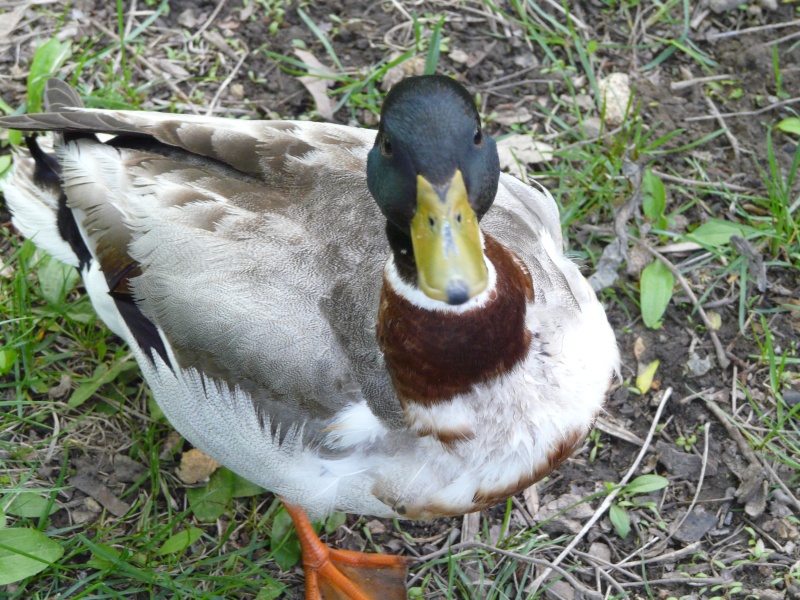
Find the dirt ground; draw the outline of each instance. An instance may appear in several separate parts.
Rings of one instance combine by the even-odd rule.
[[[697,588],[673,580],[678,566],[683,573],[704,572],[714,579],[740,581],[753,598],[800,598],[800,581],[773,581],[799,560],[798,523],[792,499],[748,452],[716,411],[695,394],[700,391],[726,413],[741,410],[751,422],[757,418],[740,392],[733,398],[734,376],[763,410],[769,410],[768,367],[757,360],[761,353],[749,322],[743,335],[738,324],[739,290],[735,280],[712,277],[712,265],[700,264],[686,273],[689,284],[701,294],[714,286],[702,302],[722,317],[718,337],[730,366],[723,368],[711,339],[685,292],[672,299],[661,330],[646,329],[633,300],[622,291],[636,285],[638,274],[623,271],[607,310],[623,353],[623,379],[635,378],[638,363],[660,359],[655,386],[674,390],[638,474],[657,473],[670,478],[669,490],[639,497],[629,511],[636,525],[626,540],[616,535],[608,518],[601,519],[578,548],[585,552],[605,552],[613,564],[634,556],[633,572],[656,582],[649,597],[698,596]],[[730,131],[697,148],[655,159],[650,166],[676,175],[666,181],[671,205],[685,202],[681,173],[694,180],[700,167],[707,181],[762,193],[765,184],[756,164],[767,170],[767,126],[792,114],[792,103],[764,112],[777,94],[772,40],[798,31],[798,26],[727,35],[754,27],[787,23],[798,17],[796,2],[752,4],[750,9],[708,14],[689,37],[717,65],[705,71],[685,53],[676,52],[655,69],[641,69],[657,56],[649,49],[630,50],[631,28],[601,1],[570,3],[576,17],[590,28],[592,38],[605,42],[597,56],[600,71],[630,73],[641,118],[658,136],[681,130],[665,146],[676,149],[720,129],[721,119]],[[445,30],[449,50],[441,54],[439,71],[453,75],[480,94],[484,113],[535,105],[536,99],[570,93],[560,73],[540,73],[541,48],[527,43],[521,31],[491,18],[477,3],[414,3],[418,14],[449,12]],[[264,35],[269,20],[247,15],[239,2],[227,2],[214,17],[210,30],[251,51],[215,104],[217,114],[300,117],[315,109],[314,101],[297,77],[282,70],[263,50],[285,54],[300,41],[323,63],[330,64],[324,48],[291,5],[274,35]],[[587,450],[538,487],[538,497],[520,496],[514,506],[511,528],[538,521],[532,509],[552,506],[557,497],[584,498],[622,479],[647,436],[662,394],[654,392],[641,396],[620,385],[611,394],[598,438],[589,443],[597,456],[591,462]],[[327,36],[345,69],[366,70],[408,44],[414,35],[406,15],[384,3],[335,0],[310,3],[303,9]],[[216,2],[173,1],[168,15],[160,17],[161,38],[153,41],[151,67],[138,61],[131,76],[138,82],[153,80],[141,101],[143,107],[175,102],[175,91],[158,76],[173,68],[159,52],[184,30],[195,32],[212,17]],[[800,321],[779,308],[781,298],[800,298],[800,274],[780,252],[767,264],[767,291],[749,290],[746,301],[763,309],[776,308],[767,324],[781,350],[797,347]],[[403,542],[404,551],[424,555],[442,548],[453,530],[465,526],[460,518],[406,528],[420,543],[412,550]],[[92,17],[77,24],[80,34],[99,35],[97,24],[116,23],[112,4],[79,0],[70,7]],[[794,99],[800,93],[800,50],[783,43],[778,54],[783,89]],[[192,78],[217,65],[226,65],[226,72],[238,60],[228,46],[179,65]],[[220,83],[189,79],[178,86],[186,96],[182,106],[204,111]],[[708,192],[683,215],[688,224],[730,211],[723,195]],[[0,80],[0,96],[14,107],[24,100],[25,80],[8,76]],[[570,231],[578,239],[604,226],[609,232],[613,214],[597,213]],[[582,513],[556,519],[542,528],[550,534],[571,533],[589,517]],[[773,132],[778,161],[788,170],[798,145],[788,136]],[[333,119],[344,124],[374,125],[374,117],[365,110],[341,108]],[[689,79],[723,74],[718,94],[710,96],[702,85],[680,85]],[[797,498],[797,474],[775,461],[769,466]],[[20,59],[9,50],[0,56],[0,72],[11,73]],[[361,546],[357,529],[339,533],[339,546]],[[768,550],[757,560],[751,559],[755,537],[765,541]],[[484,513],[490,525],[502,522],[505,506]],[[509,128],[496,122],[487,125],[491,134],[504,134]],[[290,598],[300,598],[299,579],[294,578]],[[675,442],[695,435],[696,441],[686,449]],[[645,588],[631,587],[634,597],[646,597]],[[676,32],[654,30],[647,34],[666,37]],[[715,120],[710,102],[723,116]],[[560,57],[572,49],[555,47]],[[710,359],[711,369],[696,365]]]

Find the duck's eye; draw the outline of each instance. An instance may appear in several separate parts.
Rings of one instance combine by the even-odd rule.
[[[393,149],[391,144],[386,136],[383,136],[381,142],[381,150],[383,155],[389,157],[392,155]]]
[[[480,127],[478,127],[475,132],[474,135],[473,141],[476,146],[480,146],[482,142],[483,134],[482,136],[482,131]]]

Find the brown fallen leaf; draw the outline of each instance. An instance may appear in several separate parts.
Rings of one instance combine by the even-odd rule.
[[[106,485],[101,482],[91,473],[79,473],[69,478],[69,483],[95,500],[108,511],[115,516],[120,517],[124,516],[130,509],[130,505],[119,499]]]
[[[506,170],[524,180],[527,175],[526,165],[548,162],[553,159],[553,147],[542,142],[534,141],[530,135],[513,134],[497,141],[497,148],[501,170]]]
[[[327,93],[331,82],[330,77],[334,75],[332,71],[324,65],[311,53],[307,51],[295,48],[294,53],[305,65],[308,69],[310,75],[298,77],[298,79],[301,83],[311,95],[315,103],[317,113],[323,118],[330,121],[333,121],[333,108],[329,97]]]
[[[213,472],[221,466],[219,462],[201,452],[199,449],[191,449],[183,453],[181,463],[176,472],[181,481],[189,486],[207,480]]]

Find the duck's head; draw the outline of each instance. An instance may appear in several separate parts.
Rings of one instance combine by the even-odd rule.
[[[487,287],[488,275],[478,223],[494,201],[499,181],[499,162],[494,140],[483,132],[474,100],[464,87],[448,77],[432,75],[408,78],[393,87],[384,102],[376,141],[368,156],[367,175],[368,187],[387,220],[387,232],[400,276],[424,292],[429,298],[454,305],[461,304],[481,293]]]

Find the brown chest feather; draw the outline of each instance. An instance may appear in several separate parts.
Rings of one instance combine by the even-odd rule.
[[[488,302],[482,307],[461,313],[423,310],[397,294],[384,277],[378,321],[378,340],[397,393],[401,400],[429,405],[468,392],[474,385],[488,381],[510,370],[527,355],[532,335],[525,325],[526,304],[533,300],[534,292],[530,276],[523,264],[514,254],[487,235],[485,239],[485,253],[497,272],[496,284]]]

